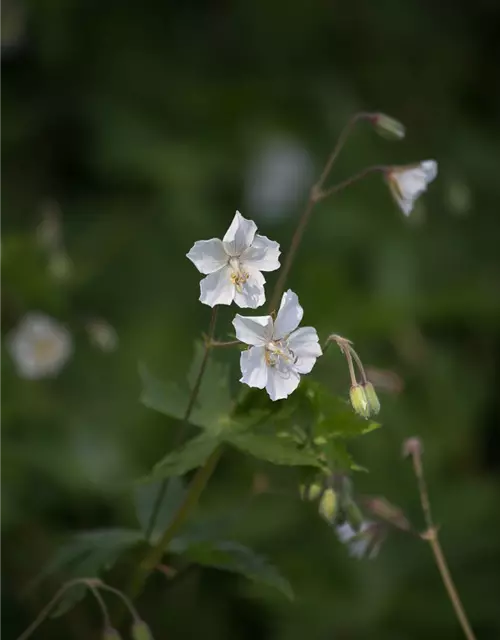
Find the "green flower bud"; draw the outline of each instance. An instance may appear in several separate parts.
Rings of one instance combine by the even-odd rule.
[[[154,640],[150,630],[148,626],[144,621],[140,620],[136,620],[133,624],[131,631],[131,635],[134,640]]]
[[[375,415],[379,413],[380,409],[380,403],[374,387],[371,382],[366,382],[363,386],[366,398],[368,402],[370,415]]]
[[[391,117],[384,114],[376,114],[373,118],[372,122],[376,130],[381,136],[391,140],[399,140],[404,138],[406,130],[403,124]]]
[[[105,627],[104,632],[103,630],[102,640],[122,640],[121,636],[117,630],[111,627]]]
[[[337,498],[336,493],[330,488],[325,490],[320,500],[319,505],[319,514],[329,522],[333,522],[337,509]]]
[[[364,418],[368,418],[370,415],[370,406],[364,389],[362,385],[356,384],[351,386],[350,393],[350,400],[353,408],[355,412],[359,415]]]
[[[363,516],[360,510],[354,501],[351,500],[348,504],[345,505],[345,510],[346,518],[348,522],[354,530],[358,531],[363,523]]]

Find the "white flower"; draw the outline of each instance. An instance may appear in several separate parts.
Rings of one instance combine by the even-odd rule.
[[[379,552],[382,541],[378,525],[372,522],[366,521],[362,523],[359,531],[355,531],[349,523],[345,523],[336,527],[336,534],[340,541],[346,545],[351,556],[360,559],[366,556],[371,559],[375,557]]]
[[[19,376],[28,379],[34,379],[53,376],[57,375],[73,352],[72,338],[68,330],[52,318],[38,312],[32,312],[25,315],[18,325],[7,337],[7,348],[14,362]]]
[[[393,196],[406,217],[411,213],[415,200],[427,189],[427,185],[435,179],[437,175],[437,164],[435,160],[425,160],[418,164],[398,167],[393,167],[386,173],[386,177]]]
[[[274,322],[272,316],[250,317],[236,316],[233,322],[238,340],[252,347],[241,354],[240,363],[242,374],[240,381],[251,387],[265,388],[273,401],[285,398],[297,388],[301,374],[309,373],[322,352],[316,330],[310,326],[297,329],[303,315],[303,309],[299,304],[297,295],[289,289],[282,297],[281,306]]]
[[[200,301],[212,307],[218,304],[230,305],[233,301],[242,308],[257,308],[265,302],[264,284],[265,279],[260,271],[275,271],[280,265],[278,258],[280,254],[279,244],[261,235],[256,234],[257,226],[253,221],[246,219],[237,211],[230,226],[223,239],[214,239],[196,242],[187,255],[201,273],[209,275],[200,282]]]

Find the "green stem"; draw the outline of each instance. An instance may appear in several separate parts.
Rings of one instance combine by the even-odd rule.
[[[326,163],[324,168],[318,180],[311,189],[309,197],[304,210],[300,218],[292,239],[291,243],[270,301],[269,310],[271,311],[277,308],[288,276],[305,231],[315,206],[319,201],[324,199],[329,195],[351,184],[365,175],[376,170],[380,170],[380,168],[372,167],[348,179],[325,192],[322,191],[324,183],[355,125],[362,120],[369,120],[373,118],[373,114],[363,112],[353,116],[342,131],[336,144]]]
[[[202,493],[218,463],[222,452],[222,445],[219,445],[208,458],[203,466],[199,468],[192,480],[185,499],[168,528],[167,528],[158,542],[149,551],[139,566],[130,586],[129,593],[130,597],[134,599],[141,593],[148,576],[160,561],[168,546],[185,522],[191,511],[197,504]]]
[[[369,175],[379,172],[384,172],[389,168],[384,165],[374,165],[364,169],[350,177],[324,191],[320,190],[317,194],[318,201],[323,200],[348,187]]]
[[[201,364],[188,403],[183,419],[183,423],[178,432],[173,444],[174,449],[182,440],[198,395],[207,364],[215,330],[217,314],[217,306],[214,306],[212,312],[207,338],[205,341],[205,348]],[[146,535],[147,539],[151,541],[160,511],[168,486],[168,479],[164,479],[158,492],[148,525]]]

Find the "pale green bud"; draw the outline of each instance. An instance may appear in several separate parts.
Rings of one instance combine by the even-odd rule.
[[[393,140],[399,140],[404,138],[406,130],[403,124],[392,117],[380,113],[374,115],[372,121],[377,132],[383,137]]]
[[[321,516],[325,518],[329,522],[333,522],[337,509],[337,498],[336,494],[333,489],[330,488],[325,490],[320,500],[319,505],[319,512]]]
[[[356,384],[351,386],[350,393],[350,400],[353,408],[355,412],[359,415],[364,418],[368,418],[370,415],[370,408],[369,404],[364,388],[360,384]]]
[[[367,382],[363,384],[364,391],[369,407],[370,415],[375,415],[379,413],[380,409],[380,403],[374,387],[371,382]]]
[[[148,626],[144,621],[140,620],[136,620],[133,624],[131,631],[131,635],[134,640],[154,640],[150,630]]]

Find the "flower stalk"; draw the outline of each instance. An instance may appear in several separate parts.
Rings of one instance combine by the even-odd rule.
[[[403,452],[407,455],[411,456],[415,475],[417,480],[421,504],[426,524],[427,530],[421,537],[429,543],[438,569],[460,625],[467,640],[477,640],[468,619],[463,605],[452,577],[445,557],[438,537],[437,528],[434,523],[432,515],[428,491],[423,469],[422,458],[422,446],[420,441],[416,438],[411,438],[405,442]]]

